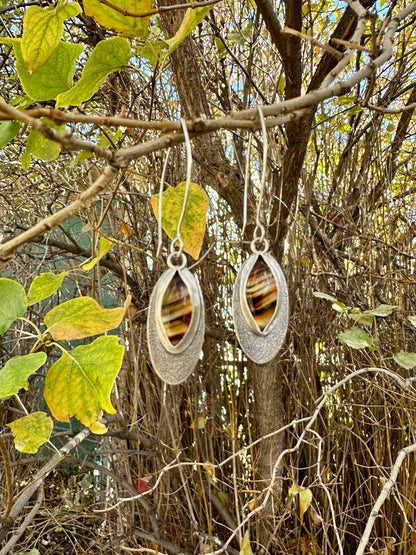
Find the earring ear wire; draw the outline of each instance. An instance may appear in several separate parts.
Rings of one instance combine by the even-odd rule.
[[[162,246],[162,212],[163,194],[163,190],[165,182],[165,178],[166,174],[168,161],[171,148],[168,148],[163,166],[159,190],[158,216],[158,245],[157,247],[156,258],[159,258]]]

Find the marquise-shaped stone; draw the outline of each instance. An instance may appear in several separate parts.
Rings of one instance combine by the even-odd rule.
[[[249,309],[260,331],[264,331],[267,326],[271,321],[276,311],[278,295],[277,283],[272,271],[265,261],[262,256],[259,255],[248,277],[246,284],[246,298]]]
[[[178,345],[188,331],[192,316],[193,307],[188,288],[177,271],[175,273],[168,285],[163,296],[161,311],[161,319],[170,343],[174,346]]]

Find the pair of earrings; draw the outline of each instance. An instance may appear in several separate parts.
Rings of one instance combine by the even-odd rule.
[[[189,137],[185,122],[181,120],[187,152],[187,167],[185,196],[177,228],[176,238],[172,241],[167,262],[168,268],[159,279],[151,295],[148,312],[147,333],[150,358],[155,371],[164,382],[174,385],[181,383],[189,376],[197,364],[203,344],[205,323],[204,306],[201,290],[193,274],[187,269],[181,234],[181,229],[187,203],[191,176],[192,157]],[[277,354],[284,340],[288,324],[288,294],[286,281],[280,265],[269,252],[269,244],[265,236],[265,229],[260,220],[260,210],[264,191],[267,162],[267,135],[262,109],[258,107],[263,135],[263,164],[260,193],[256,216],[256,224],[251,245],[252,253],[238,272],[233,295],[233,311],[236,334],[242,349],[250,359],[259,364],[267,363]],[[244,229],[247,219],[247,198],[251,144],[251,134],[245,176]],[[161,224],[161,194],[159,200],[159,227]],[[164,184],[165,164],[160,186]]]

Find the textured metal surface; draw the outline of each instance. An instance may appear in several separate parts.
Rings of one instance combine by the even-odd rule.
[[[281,347],[286,336],[289,314],[289,301],[286,280],[278,262],[269,253],[260,253],[263,258],[272,271],[277,283],[278,291],[278,298],[275,316],[264,331],[255,330],[247,305],[247,301],[241,296],[245,294],[247,279],[259,255],[254,253],[244,262],[239,272],[234,286],[233,301],[233,310],[236,335],[243,350],[250,359],[259,364],[263,364],[273,359]]]
[[[181,383],[191,374],[198,362],[204,339],[204,331],[205,321],[202,295],[198,284],[192,273],[185,269],[169,269],[162,274],[152,293],[149,304],[147,324],[147,333],[148,345],[151,361],[154,369],[161,379],[167,383],[174,385]],[[160,316],[161,300],[167,287],[174,274],[177,270],[189,289],[194,309],[190,327],[181,342],[176,346],[170,344],[163,327]]]

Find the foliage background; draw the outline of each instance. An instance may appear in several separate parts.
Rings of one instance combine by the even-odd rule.
[[[405,390],[392,376],[371,371],[352,378],[330,396],[308,432],[297,442],[323,394],[336,383],[362,367],[382,367],[404,378],[413,377],[413,367],[405,368],[392,358],[401,351],[415,353],[415,329],[408,317],[415,315],[415,156],[415,13],[399,24],[389,61],[342,96],[327,99],[300,117],[270,128],[267,190],[264,214],[272,250],[284,267],[290,291],[291,318],[287,339],[277,359],[263,367],[249,363],[240,350],[233,332],[230,303],[236,272],[247,255],[257,193],[262,134],[256,132],[252,172],[254,194],[249,198],[250,220],[242,242],[243,179],[248,133],[227,120],[219,131],[193,138],[194,180],[207,190],[211,203],[201,260],[194,268],[204,294],[207,323],[203,356],[191,378],[181,386],[164,388],[149,364],[145,335],[146,311],[151,290],[163,270],[168,247],[165,235],[161,259],[156,259],[157,225],[148,199],[158,190],[165,153],[156,149],[135,157],[91,207],[15,251],[2,273],[27,287],[39,272],[71,271],[55,298],[31,308],[31,319],[38,322],[51,307],[75,296],[91,295],[104,307],[120,306],[128,294],[133,294],[134,306],[118,331],[127,350],[112,398],[118,414],[109,418],[109,433],[77,448],[45,482],[45,501],[15,548],[17,552],[38,549],[40,553],[159,551],[170,553],[210,553],[221,548],[236,529],[226,553],[355,553],[371,510],[401,449],[415,443],[415,393],[412,387]],[[284,24],[342,52],[354,30],[358,19],[345,2],[243,2],[219,2],[163,65],[143,57],[144,40],[130,39],[133,55],[127,67],[111,74],[97,92],[80,107],[66,110],[75,115],[127,116],[146,121],[217,118],[256,106],[292,99],[318,88],[337,62],[334,54],[298,36],[280,32]],[[23,124],[16,138],[1,150],[0,220],[3,243],[68,205],[93,184],[104,168],[104,160],[61,146],[58,158],[45,161],[34,156],[24,167],[20,160],[27,147],[29,128]],[[412,554],[415,542],[415,459],[412,453],[405,458],[391,495],[383,504],[366,552]],[[366,1],[361,3],[378,17],[368,18],[361,42],[341,76],[346,79],[378,55],[387,21],[402,10],[406,3]],[[67,124],[67,132],[111,150],[147,143],[160,136],[157,127],[129,129],[75,121]],[[22,488],[52,455],[46,449],[31,458],[15,452],[7,425],[22,413],[14,398],[1,403],[2,436],[8,443],[17,488]],[[115,35],[83,13],[65,22],[64,40],[83,44],[86,58],[97,43]],[[24,95],[10,45],[2,46],[1,94],[6,103]],[[184,14],[176,9],[152,18],[148,44],[175,34]],[[0,340],[1,362],[27,352],[26,325],[20,324]],[[1,3],[1,37],[20,36],[24,6]],[[101,233],[118,239],[117,245],[87,274],[79,266],[96,254]],[[178,147],[172,150],[166,181],[173,186],[185,179],[184,151]],[[42,404],[44,373],[38,372],[21,398],[30,411]],[[366,332],[375,341],[370,348],[352,348],[337,336],[354,326]],[[350,317],[381,305],[397,306],[390,314],[365,324]],[[75,421],[68,430],[56,426],[54,444],[62,446],[81,429]],[[4,541],[12,535],[35,502],[34,498],[16,520],[2,527]],[[143,490],[148,483],[154,490],[136,501],[116,502],[137,493],[135,480]],[[295,485],[313,492],[305,515]],[[266,506],[240,527],[246,516],[262,502],[267,491],[273,492]],[[41,115],[54,101],[27,105]],[[334,297],[338,304],[313,295],[321,291]],[[287,450],[272,474],[278,455]]]

